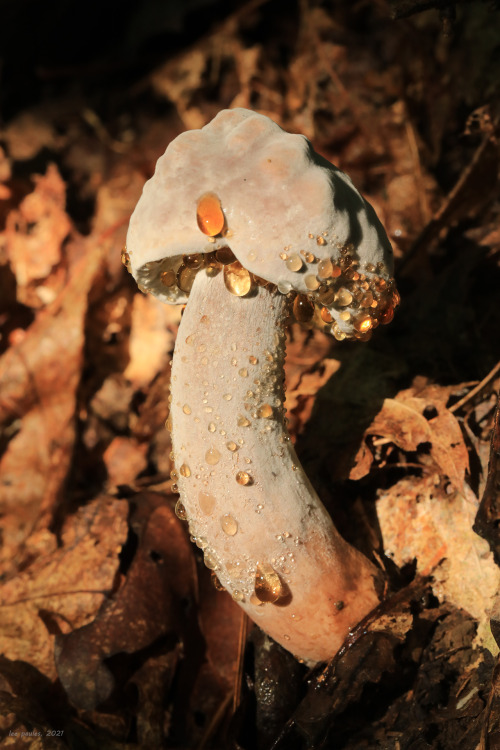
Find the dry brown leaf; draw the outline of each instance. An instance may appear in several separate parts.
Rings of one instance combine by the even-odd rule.
[[[443,474],[449,477],[456,489],[462,490],[465,474],[469,467],[468,453],[458,421],[445,405],[450,390],[437,391],[435,387],[428,396],[420,395],[415,397],[413,389],[400,392],[395,399],[385,399],[382,409],[367,430],[366,434],[376,435],[392,441],[404,451],[413,452],[423,443],[429,443],[432,457]],[[436,416],[428,419],[423,415],[425,410],[432,406],[437,412]],[[441,398],[445,393],[446,399]]]
[[[464,609],[479,621],[478,640],[496,653],[489,627],[489,617],[496,598],[500,582],[500,572],[495,563],[487,543],[471,530],[477,510],[477,500],[467,485],[463,484],[463,492],[446,493],[434,478],[427,476],[420,479],[414,478],[404,479],[379,496],[377,503],[377,513],[386,551],[399,567],[417,559],[417,571],[425,575],[433,571],[434,590],[439,599]],[[436,568],[439,562],[444,559],[443,563]]]
[[[41,522],[40,516],[50,512],[57,502],[70,465],[75,435],[74,421],[77,389],[80,380],[83,354],[85,313],[87,309],[88,293],[100,263],[99,250],[81,245],[72,247],[77,258],[71,270],[71,277],[63,293],[51,309],[41,312],[18,346],[9,348],[0,359],[0,424],[14,426],[15,430],[0,460],[0,505],[5,543],[0,554],[0,562],[8,566],[15,560],[18,549],[36,521]]]
[[[27,661],[53,680],[56,675],[54,660],[54,629],[60,628],[64,631],[82,626],[91,620],[113,586],[119,563],[119,552],[127,536],[128,503],[112,498],[104,497],[90,503],[68,519],[62,531],[60,545],[54,533],[44,530],[37,532],[29,539],[30,565],[22,572],[4,583],[0,589],[2,615],[0,621],[0,652],[10,659]],[[50,628],[50,621],[58,625]]]
[[[45,176],[35,176],[35,190],[25,197],[18,209],[11,211],[7,218],[4,241],[7,256],[18,283],[18,299],[23,302],[27,302],[25,288],[31,281],[45,279],[60,261],[62,244],[71,230],[71,222],[65,211],[66,195],[65,185],[55,165],[49,165]]]

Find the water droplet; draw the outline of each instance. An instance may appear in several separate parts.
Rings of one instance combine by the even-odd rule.
[[[197,273],[197,269],[187,267],[182,263],[177,272],[177,284],[180,290],[188,294],[191,290]]]
[[[332,268],[331,277],[333,278],[337,278],[341,275],[342,271],[341,267],[339,265],[333,264]]]
[[[288,294],[292,289],[292,285],[290,282],[286,281],[280,281],[277,286],[278,291],[282,294]]]
[[[384,325],[385,325],[391,322],[394,316],[394,309],[391,305],[384,309],[379,316],[379,321]]]
[[[315,275],[310,274],[305,277],[304,282],[307,289],[311,291],[315,291],[320,286],[320,282],[316,277]]]
[[[330,278],[332,273],[333,265],[330,259],[325,259],[320,261],[318,265],[317,274],[321,279],[325,279]]]
[[[229,536],[233,536],[237,533],[238,529],[238,523],[231,514],[226,514],[221,517],[220,522],[222,530]]]
[[[187,336],[185,340],[186,344],[190,346],[194,346],[195,339],[195,335],[193,334],[191,334]]]
[[[349,290],[342,286],[335,294],[335,301],[339,306],[344,307],[350,305],[353,299],[353,295]]]
[[[183,413],[187,415],[190,415],[192,412],[191,408],[188,404],[184,404],[182,408]]]
[[[306,262],[310,263],[314,263],[316,260],[316,258],[313,253],[301,251],[304,255]]]
[[[252,605],[258,607],[263,607],[264,602],[261,602],[255,594],[252,594],[249,600]]]
[[[241,415],[240,415],[237,420],[237,425],[240,427],[247,427],[251,425],[251,422],[245,416]]]
[[[284,592],[284,587],[278,574],[271,565],[265,562],[259,562],[257,565],[255,579],[255,595],[262,603],[273,603],[277,601]]]
[[[253,355],[249,356],[249,363],[253,365],[255,365],[258,363],[258,359],[254,356]]]
[[[205,515],[211,515],[215,507],[216,503],[215,497],[205,492],[201,491],[198,496],[198,500],[200,511]]]
[[[185,521],[187,520],[187,513],[185,507],[181,501],[180,499],[176,501],[175,509],[175,513],[178,518]]]
[[[237,590],[234,590],[232,594],[232,597],[234,601],[240,602],[244,601],[244,595],[241,591]]]
[[[161,284],[167,287],[171,287],[175,285],[176,281],[176,273],[172,270],[168,270],[160,273],[160,278]]]
[[[207,568],[211,570],[215,570],[218,566],[218,562],[214,552],[208,549],[205,549],[204,554],[204,562]]]
[[[279,256],[281,260],[286,261],[288,258],[288,254],[285,252],[281,252]]]
[[[221,455],[219,451],[212,447],[205,452],[205,458],[206,462],[210,465],[215,465],[219,462]]]
[[[242,377],[248,377],[248,370],[245,368],[241,368],[239,371],[239,375]]]
[[[167,430],[171,432],[172,430],[172,418],[170,413],[165,423],[165,426]]]
[[[272,417],[273,413],[273,410],[270,404],[266,403],[263,403],[257,410],[257,416],[261,418],[268,418]]]
[[[236,261],[236,257],[229,247],[225,246],[215,251],[215,256],[218,262],[224,265],[232,264]]]
[[[336,292],[333,287],[322,286],[319,290],[317,296],[320,303],[327,306],[331,305],[334,300]]]
[[[295,298],[293,305],[293,312],[295,317],[298,322],[307,322],[311,320],[314,314],[314,304],[310,301],[306,295],[298,294]]]
[[[242,486],[246,486],[252,483],[252,478],[248,472],[243,471],[239,471],[236,475],[236,482]]]
[[[196,537],[195,542],[196,546],[201,549],[204,550],[207,546],[208,543],[206,538],[204,537]]]
[[[210,422],[208,426],[208,431],[212,433],[214,433],[216,430],[216,425],[212,422]]]
[[[318,245],[321,246],[323,246],[327,244],[327,243],[324,237],[320,236],[318,236],[316,240]]]
[[[342,321],[347,322],[351,319],[351,314],[349,311],[345,310],[341,312],[339,316]]]
[[[233,441],[230,441],[226,443],[226,448],[232,452],[235,452],[238,448],[237,444]]]
[[[228,401],[232,400],[232,395],[228,393],[226,394],[224,394],[223,397],[224,400]]]
[[[297,253],[294,253],[286,258],[285,264],[288,269],[293,272],[299,272],[303,265],[303,261]]]
[[[180,475],[187,478],[191,476],[191,471],[188,465],[184,463],[180,466],[179,471]]]
[[[252,290],[252,279],[249,271],[242,266],[239,262],[235,262],[228,265],[224,266],[224,282],[226,287],[233,295],[241,297],[246,295]]]
[[[333,318],[330,312],[327,307],[323,307],[320,312],[320,316],[322,320],[326,323],[330,323],[332,322]]]
[[[196,215],[198,226],[203,233],[209,236],[215,236],[221,233],[225,224],[225,219],[219,198],[213,193],[205,193],[198,201]]]
[[[172,492],[178,494],[179,492],[179,490],[177,484],[175,484],[175,483],[171,485],[171,488]]]
[[[198,269],[202,267],[204,263],[204,256],[201,254],[192,254],[188,255],[183,255],[182,262],[189,268],[194,269]]]

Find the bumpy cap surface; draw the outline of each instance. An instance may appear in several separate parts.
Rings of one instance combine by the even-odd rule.
[[[266,116],[244,109],[224,110],[202,129],[185,132],[172,141],[157,164],[154,176],[147,182],[130,222],[125,260],[141,288],[170,303],[185,303],[195,275],[200,272],[216,273],[223,265],[228,277],[228,290],[241,296],[250,292],[254,284],[272,283],[281,293],[297,293],[293,309],[298,320],[311,320],[330,330],[339,339],[350,337],[363,338],[378,322],[389,322],[398,299],[392,276],[392,250],[386,234],[374,211],[354,187],[349,177],[316,153],[305,136],[288,134]]]

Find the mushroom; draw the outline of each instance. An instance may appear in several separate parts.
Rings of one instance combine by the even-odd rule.
[[[143,290],[168,303],[187,304],[178,331],[172,365],[169,426],[176,469],[172,472],[180,497],[175,511],[188,522],[191,536],[220,583],[259,626],[293,654],[309,664],[334,656],[352,627],[379,603],[383,581],[379,570],[339,535],[298,460],[286,427],[284,400],[285,327],[291,310],[298,320],[318,325],[338,339],[367,339],[378,324],[390,322],[398,299],[392,274],[392,248],[371,206],[361,197],[347,176],[315,152],[306,137],[286,133],[269,118],[245,109],[223,110],[204,128],[179,134],[159,160],[153,177],[149,180],[131,218],[123,260]]]

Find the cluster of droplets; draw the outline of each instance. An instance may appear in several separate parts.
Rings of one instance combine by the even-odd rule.
[[[339,243],[336,247],[337,256],[319,259],[311,252],[301,251],[307,264],[314,264],[314,271],[305,275],[304,282],[309,291],[307,294],[293,293],[293,313],[296,320],[304,324],[313,324],[323,330],[332,334],[337,340],[352,339],[367,340],[378,325],[389,323],[400,300],[394,280],[388,277],[387,269],[382,262],[376,264],[366,263],[363,267],[355,256],[355,247],[351,244],[344,246]],[[284,251],[279,255],[289,270],[300,272],[303,268],[303,262],[299,255]],[[325,245],[327,240],[322,236],[317,236],[318,245]],[[279,290],[286,294],[289,285]]]
[[[341,243],[332,238],[329,243],[326,232],[316,236],[310,233],[307,238],[323,248],[330,243],[332,256],[324,258],[324,248],[319,259],[311,249],[293,253],[288,245],[279,255],[287,270],[301,275],[308,293],[297,292],[290,281],[283,281],[275,285],[246,269],[236,258],[229,246],[223,245],[212,251],[184,255],[167,267],[164,260],[147,263],[148,270],[174,300],[179,293],[189,295],[197,274],[202,270],[211,277],[222,272],[226,288],[232,295],[244,297],[260,286],[288,295],[293,302],[292,309],[295,319],[300,323],[314,325],[331,334],[338,340],[349,339],[367,340],[378,325],[390,323],[400,299],[394,283],[383,263],[366,263],[362,265],[356,257],[354,245]],[[197,202],[196,218],[199,229],[212,242],[231,236],[219,198],[213,193],[204,193]],[[130,258],[125,248],[122,252],[122,262],[129,268]]]

